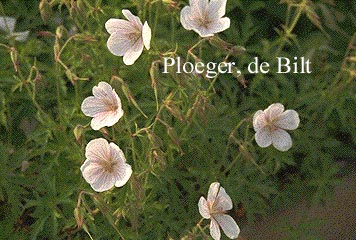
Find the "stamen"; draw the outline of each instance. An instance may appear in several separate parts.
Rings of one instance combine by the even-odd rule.
[[[108,159],[110,160],[104,161],[102,163],[102,167],[105,172],[112,173],[114,170],[114,166],[118,163],[112,160],[113,159]]]

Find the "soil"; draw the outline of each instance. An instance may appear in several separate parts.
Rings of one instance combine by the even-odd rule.
[[[356,240],[356,171],[352,171],[354,172],[343,178],[341,183],[335,187],[332,199],[328,200],[321,206],[309,206],[307,200],[299,202],[294,208],[289,208],[277,213],[273,213],[268,217],[246,226],[241,231],[241,239],[252,240],[273,240],[286,239],[286,231],[281,231],[281,226],[297,226],[300,224],[311,224],[316,221],[320,222],[313,230],[312,235],[318,236],[318,238],[313,238],[307,237],[310,233],[305,233],[306,237],[301,239],[317,239],[334,240]]]

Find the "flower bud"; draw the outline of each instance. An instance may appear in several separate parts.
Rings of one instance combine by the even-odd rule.
[[[12,47],[10,50],[10,54],[11,60],[13,64],[15,71],[18,72],[19,65],[18,58],[18,54],[16,49]]]
[[[84,220],[82,212],[80,208],[76,207],[74,210],[74,215],[78,228],[81,228],[83,226]]]
[[[39,5],[39,9],[41,16],[41,17],[45,24],[48,21],[52,14],[52,9],[49,2],[47,1],[49,0],[41,0],[40,4]]]
[[[74,128],[73,132],[77,142],[80,143],[81,141],[84,130],[84,127],[82,125],[78,125]]]

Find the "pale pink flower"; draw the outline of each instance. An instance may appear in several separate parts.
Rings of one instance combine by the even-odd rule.
[[[115,91],[108,83],[104,82],[99,82],[98,86],[94,86],[92,90],[94,96],[87,97],[82,103],[81,108],[82,111],[86,116],[93,117],[91,124],[92,129],[97,130],[101,128],[106,126],[108,127],[112,126],[119,121],[119,119],[123,116],[123,112],[120,99]]]
[[[284,106],[279,103],[274,103],[264,110],[265,111],[260,110],[255,113],[253,118],[253,122],[254,130],[256,131],[255,135],[255,139],[257,143],[260,147],[267,147],[272,144],[277,149],[281,151],[285,151],[289,150],[292,146],[292,140],[290,135],[284,130],[294,130],[299,126],[300,120],[298,114],[295,110],[288,110],[284,111]]]
[[[114,186],[117,187],[121,187],[126,184],[132,174],[132,170],[130,165],[126,163],[126,160],[124,154],[120,148],[114,143],[108,143],[108,141],[102,138],[91,140],[87,145],[85,155],[86,159],[80,169],[84,178],[91,186],[94,190],[98,192],[102,192],[110,189]]]
[[[184,28],[188,30],[192,30],[198,33],[202,37],[208,37],[212,36],[216,33],[222,32],[230,27],[230,20],[228,17],[224,17],[226,10],[226,4],[227,0],[189,0],[190,6],[187,6],[182,9],[180,15],[180,20]]]
[[[214,240],[219,240],[221,236],[220,230],[219,225],[227,237],[234,239],[238,237],[240,230],[238,226],[232,217],[226,214],[226,211],[231,210],[233,206],[231,199],[227,194],[224,188],[220,186],[220,183],[215,182],[210,185],[207,200],[203,197],[200,198],[198,205],[201,216],[206,219],[211,219],[210,226],[210,234]]]
[[[138,59],[142,52],[144,45],[147,50],[151,49],[150,48],[151,34],[151,30],[147,22],[147,20],[143,25],[139,18],[135,16],[128,10],[125,9],[121,11],[128,20],[119,19],[115,19],[111,18],[105,23],[105,27],[108,32],[110,36],[107,42],[107,47],[111,53],[117,56],[123,56],[123,60],[126,65],[131,65]]]
[[[19,32],[15,32],[15,29],[16,19],[11,17],[4,16],[0,16],[0,30],[1,30],[7,33],[7,37],[9,38],[13,38],[17,41],[24,41],[28,38],[29,32],[30,31]]]

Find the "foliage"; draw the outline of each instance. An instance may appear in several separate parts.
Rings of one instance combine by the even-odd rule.
[[[318,204],[329,196],[340,171],[337,160],[355,160],[356,132],[355,125],[356,107],[355,83],[356,35],[356,1],[305,0],[263,1],[227,1],[227,14],[232,20],[231,28],[222,33],[218,42],[201,41],[194,32],[183,29],[179,21],[179,11],[188,1],[164,0],[137,0],[125,1],[81,0],[23,1],[8,0],[0,2],[0,15],[17,17],[19,30],[32,30],[29,39],[22,44],[0,35],[1,70],[0,75],[0,239],[110,239],[121,235],[125,239],[204,239],[208,233],[207,221],[197,226],[200,219],[197,204],[200,196],[205,195],[211,182],[219,180],[233,200],[235,208],[230,214],[240,223],[245,217],[251,222],[271,210],[277,210],[302,198],[309,198]],[[94,193],[81,176],[79,168],[85,159],[84,150],[88,140],[103,136],[122,148],[134,172],[127,185],[101,194]],[[122,17],[122,8],[128,8],[148,21],[153,31],[152,50],[145,52],[133,66],[125,66],[121,58],[111,55],[105,46],[108,36],[104,28],[105,21],[112,17]],[[273,148],[259,148],[253,139],[252,116],[257,110],[264,109],[274,102],[281,102],[288,108],[297,110],[301,118],[301,125],[292,135],[294,144],[289,152],[280,152]],[[91,88],[101,81],[110,82],[121,98],[125,115],[115,126],[98,132],[90,129],[89,119],[81,113],[80,107],[82,100],[91,94]],[[235,61],[243,76],[223,75],[210,79],[197,75],[177,74],[171,68],[169,74],[162,74],[162,56],[179,56],[191,61]],[[304,56],[312,61],[312,74],[276,74],[274,70],[267,74],[249,74],[246,67],[256,56],[270,63],[272,69],[276,69],[276,56]],[[300,230],[295,230],[290,235],[300,237]],[[20,168],[26,161],[30,164],[27,170]],[[237,46],[244,46],[245,52],[236,51]]]

